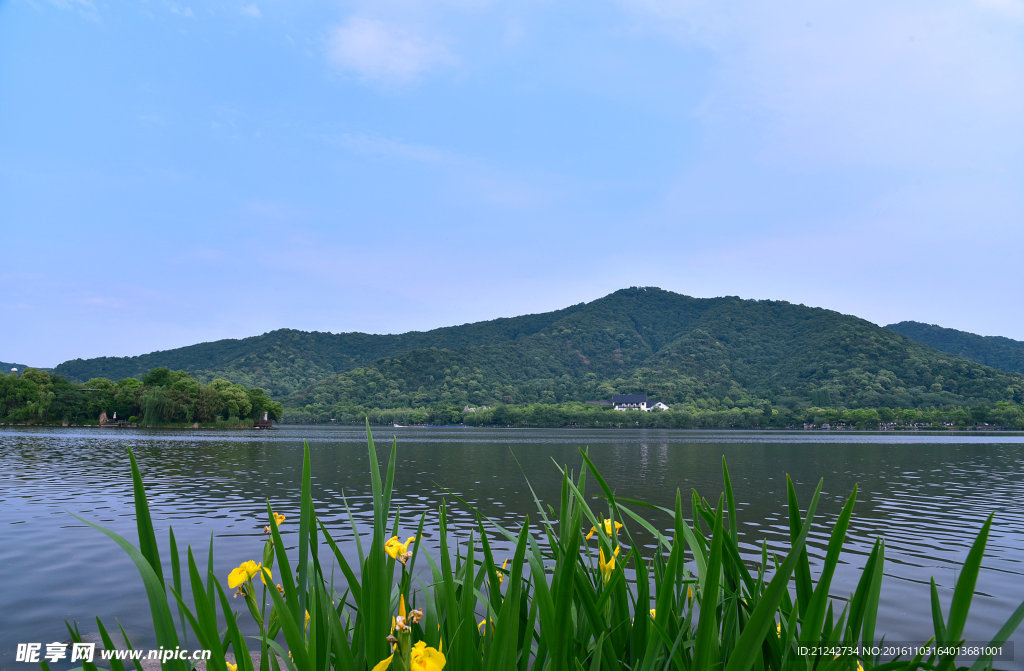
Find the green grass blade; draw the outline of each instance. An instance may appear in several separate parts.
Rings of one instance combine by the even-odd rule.
[[[858,490],[856,485],[839,516],[829,542],[825,560],[819,578],[817,586],[814,590],[808,608],[804,614],[801,630],[802,640],[806,642],[822,640],[821,635],[825,612],[829,604],[829,592],[832,580],[846,536]]]
[[[707,565],[707,574],[701,597],[701,609],[698,624],[694,662],[694,669],[700,670],[709,669],[720,662],[718,605],[720,594],[720,580],[722,564],[723,524],[723,505],[720,499],[712,531],[711,548]]]
[[[298,669],[309,670],[313,668],[312,662],[308,654],[304,638],[304,610],[299,616],[294,615],[294,607],[290,608],[284,597],[279,594],[277,590],[272,587],[267,590],[280,617],[281,630],[284,634],[295,665]],[[278,651],[277,643],[271,640],[264,639],[265,642]],[[289,601],[293,598],[289,596]],[[297,600],[293,603],[297,604]]]
[[[973,595],[994,515],[990,514],[974,542],[963,565],[955,587],[947,623],[947,642],[954,643],[960,639],[967,617]]]
[[[760,643],[773,633],[775,616],[784,597],[788,596],[787,587],[791,576],[800,562],[806,558],[805,547],[806,541],[818,503],[822,486],[820,481],[808,507],[806,519],[792,542],[791,550],[757,602],[743,632],[737,641],[727,665],[724,671],[745,671],[751,668],[761,651]]]
[[[69,633],[72,642],[78,643],[82,643],[82,638],[78,629],[77,623],[73,626],[69,623],[65,621],[65,625]],[[82,665],[81,667],[82,671],[98,671],[98,669],[94,662],[82,660]]]
[[[251,655],[238,627],[236,618],[230,603],[219,582],[215,582],[213,586],[216,591],[224,620],[227,626],[225,638],[229,641],[235,656],[238,671],[253,671]]]
[[[297,610],[303,614],[307,609],[306,603],[309,566],[310,538],[311,533],[315,534],[315,527],[311,489],[311,479],[310,452],[308,442],[304,440],[303,460],[301,481],[300,504],[300,523],[299,528],[297,582],[298,604]],[[272,518],[269,524],[276,526]]]
[[[113,650],[116,648],[112,638],[100,619],[97,616],[96,621],[99,633],[104,646],[108,650]],[[125,671],[125,667],[122,661],[113,658],[108,660],[111,666],[111,671]]]
[[[851,644],[859,640],[866,646],[874,645],[874,632],[883,574],[884,558],[884,541],[877,539],[869,555],[855,591],[850,600],[848,625],[854,636]]]
[[[353,569],[322,522],[315,520],[322,534],[332,552],[339,567],[345,577],[347,586],[351,592],[357,608],[361,603],[361,587]]]
[[[936,584],[934,578],[930,578],[931,611],[936,642],[944,642],[948,641],[945,622],[942,614],[940,601]]]
[[[127,540],[116,533],[76,515],[71,515],[81,522],[106,535],[117,543],[129,557],[135,565],[141,576],[150,606],[151,616],[158,645],[167,648],[176,648],[179,643],[173,619],[169,607],[165,586],[147,558]]]
[[[139,548],[142,554],[150,564],[161,584],[165,583],[157,544],[146,495],[139,468],[131,448],[129,446],[128,453],[130,459],[133,488],[134,503],[139,541]]]
[[[987,647],[994,648],[1001,647],[1009,640],[1024,619],[1024,603],[1022,603],[1011,615],[993,638]],[[980,657],[971,668],[970,671],[981,671],[982,669],[991,668],[991,663],[993,660],[993,655],[989,654]]]
[[[795,576],[797,596],[801,612],[807,612],[813,591],[808,557],[805,549],[804,549],[795,569]],[[795,541],[802,526],[802,518],[793,482],[791,478],[787,475],[788,512],[791,537],[791,541]],[[819,481],[819,491],[823,484]]]
[[[169,538],[169,545],[171,556],[172,580],[174,589],[181,594],[181,574],[180,557],[173,530],[173,528],[169,528],[168,532]],[[178,603],[178,613],[183,645],[188,643],[187,630],[185,626],[185,617],[182,605]]]
[[[957,644],[961,639],[970,606],[974,596],[974,592],[994,514],[990,514],[974,542],[963,565],[953,593],[944,639],[939,639],[938,643]],[[954,668],[956,659],[955,653],[942,657],[938,666],[939,671],[944,671]]]
[[[729,534],[734,544],[738,544],[738,523],[736,503],[734,493],[729,475],[725,457],[723,454],[722,461],[723,477],[725,490],[729,528]]]

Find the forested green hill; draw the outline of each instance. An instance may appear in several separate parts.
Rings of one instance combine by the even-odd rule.
[[[963,357],[982,364],[1010,372],[1024,373],[1024,342],[997,336],[982,336],[971,333],[913,321],[906,321],[892,324],[885,327],[923,344],[948,353]]]
[[[621,290],[595,301],[552,312],[398,335],[334,334],[282,330],[243,340],[227,340],[131,358],[76,360],[59,365],[54,372],[76,380],[138,376],[156,365],[183,370],[203,381],[215,377],[265,389],[289,407],[324,413],[351,407],[378,408],[544,403],[607,399],[614,393],[646,392],[654,399],[697,408],[768,407],[949,407],[1024,401],[1024,376],[992,369],[933,349],[856,317],[779,301],[750,301],[733,297],[696,299],[651,287]]]
[[[312,332],[283,329],[244,339],[228,339],[132,357],[107,357],[71,360],[58,365],[53,372],[69,380],[82,382],[93,377],[103,377],[114,380],[130,377],[141,377],[153,368],[162,367],[185,371],[204,383],[216,378],[229,379],[238,384],[263,388],[275,397],[283,397],[342,372],[366,365],[384,357],[396,356],[430,347],[461,348],[487,343],[511,341],[536,332],[561,316],[580,308],[582,304],[554,312],[500,319],[427,331],[390,335]]]
[[[866,321],[827,310],[774,301],[752,301],[735,298],[695,299],[652,288],[621,290],[552,321],[548,327],[517,340],[457,349],[433,348],[380,360],[333,377],[287,399],[286,407],[357,405],[369,407],[414,407],[434,403],[485,405],[496,403],[549,403],[608,398],[615,393],[644,392],[669,404],[688,404],[698,407],[755,407],[763,405],[842,407],[929,407],[1012,401],[1018,404],[1024,395],[1024,377],[994,370],[929,348]]]

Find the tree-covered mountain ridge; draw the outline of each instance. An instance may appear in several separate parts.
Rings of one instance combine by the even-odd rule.
[[[913,321],[904,321],[884,327],[916,341],[947,353],[957,355],[991,367],[1011,372],[1024,373],[1024,342],[1000,336],[984,336],[944,327]]]
[[[557,311],[396,335],[338,334],[281,330],[242,340],[225,340],[135,357],[76,360],[61,364],[53,372],[74,379],[135,377],[158,365],[183,370],[201,380],[219,377],[267,390],[288,407],[326,411],[338,407],[418,407],[440,404],[479,406],[497,404],[556,403],[610,398],[612,394],[642,392],[667,403],[704,407],[949,407],[1024,401],[1024,376],[994,369],[932,348],[860,318],[783,301],[745,300],[734,297],[698,299],[651,287],[636,287]]]
[[[498,341],[513,340],[532,333],[546,326],[549,320],[579,308],[582,304],[565,309],[542,314],[499,319],[432,330],[391,335],[381,335],[356,332],[336,333],[282,329],[242,339],[226,339],[130,357],[102,357],[65,361],[52,371],[72,381],[83,381],[97,376],[115,380],[130,377],[140,378],[153,368],[162,367],[185,371],[202,381],[223,378],[250,387],[262,388],[277,398],[282,398],[340,373],[370,364],[383,357],[394,356],[430,347],[457,348]]]

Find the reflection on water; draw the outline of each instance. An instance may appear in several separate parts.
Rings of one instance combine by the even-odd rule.
[[[879,628],[891,640],[920,640],[931,631],[927,582],[934,575],[947,602],[970,543],[990,511],[996,516],[967,631],[968,638],[985,638],[995,632],[1024,596],[1024,438],[1018,436],[884,435],[798,433],[572,430],[434,429],[406,428],[377,432],[378,451],[386,454],[395,433],[399,440],[395,503],[409,532],[423,511],[435,511],[442,498],[472,501],[484,515],[512,528],[537,512],[525,478],[544,502],[557,503],[560,464],[578,472],[584,446],[618,495],[671,507],[680,488],[686,505],[690,488],[715,501],[722,488],[721,458],[726,457],[736,494],[744,549],[759,557],[762,538],[770,551],[784,552],[789,541],[784,478],[790,473],[801,501],[807,503],[820,477],[825,479],[818,526],[808,540],[812,561],[823,558],[831,525],[855,483],[860,491],[834,594],[849,594],[876,536],[885,538],[887,566]],[[365,530],[371,518],[365,431],[341,427],[284,427],[270,432],[146,431],[0,429],[0,503],[4,512],[1,522],[0,579],[5,587],[0,612],[14,615],[0,630],[0,668],[13,667],[15,643],[66,640],[63,619],[77,620],[84,632],[96,629],[92,618],[118,619],[143,642],[147,639],[148,607],[133,565],[109,539],[74,519],[73,513],[135,539],[131,484],[125,446],[132,445],[146,481],[159,540],[165,544],[167,527],[173,525],[179,544],[191,544],[202,558],[213,534],[216,569],[220,575],[260,551],[266,499],[291,520],[296,520],[303,438],[310,443],[316,509],[338,540],[352,547],[345,500]],[[472,512],[455,503],[452,528],[465,537],[474,524]],[[1024,636],[1014,637],[1020,653],[1016,668],[1024,668]],[[668,529],[668,517],[651,521]],[[286,539],[295,532],[285,524]]]

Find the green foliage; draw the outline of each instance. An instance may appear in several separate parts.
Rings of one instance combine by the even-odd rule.
[[[1024,430],[1024,405],[1001,402],[979,414],[978,408],[914,409],[881,407],[852,409],[809,407],[802,409],[777,408],[763,402],[749,407],[728,407],[721,403],[677,406],[668,411],[645,412],[635,411],[621,412],[592,404],[568,402],[559,404],[498,405],[478,407],[463,407],[441,404],[420,408],[369,408],[365,406],[337,404],[329,408],[310,407],[285,410],[283,420],[295,424],[332,422],[343,425],[357,425],[365,419],[375,425],[453,425],[509,427],[560,427],[682,429],[769,429],[910,430],[999,429]]]
[[[957,330],[911,321],[896,323],[885,327],[924,345],[995,368],[1010,372],[1024,373],[1024,342],[997,336],[982,336]]]
[[[811,406],[834,409],[993,407],[998,401],[1019,405],[1024,399],[1024,376],[994,369],[927,347],[856,317],[779,301],[750,301],[732,297],[697,299],[654,288],[633,288],[559,311],[398,335],[336,334],[282,330],[243,340],[226,340],[136,357],[64,362],[55,371],[72,379],[152,375],[155,367],[179,368],[205,384],[219,377],[262,389],[289,408],[334,418],[349,408],[393,409],[540,404],[546,406],[607,398],[616,393],[644,392],[673,406],[683,405],[703,410],[762,409],[802,410]]]
[[[853,595],[833,602],[829,591],[852,515],[856,488],[837,518],[819,574],[813,576],[806,548],[822,487],[820,483],[803,514],[792,483],[788,482],[790,546],[785,556],[770,558],[765,548],[758,563],[744,557],[737,530],[737,506],[723,460],[724,493],[713,505],[693,491],[691,519],[684,516],[680,492],[673,510],[618,498],[584,451],[585,470],[577,478],[564,468],[558,508],[536,501],[538,517],[510,530],[477,515],[477,535],[454,546],[448,530],[448,507],[442,502],[434,525],[422,517],[405,545],[395,536],[411,527],[392,503],[398,447],[393,443],[383,474],[368,430],[374,529],[367,548],[350,513],[356,559],[342,551],[314,512],[308,444],[304,451],[297,557],[286,555],[277,517],[267,504],[268,530],[260,564],[247,559],[230,575],[259,631],[261,671],[408,669],[413,646],[430,649],[425,669],[516,670],[721,669],[725,671],[784,669],[953,669],[955,658],[937,655],[890,661],[866,655],[801,654],[799,645],[849,649],[877,644],[876,624],[885,546],[876,541]],[[226,669],[226,654],[233,654],[241,671],[252,671],[249,648],[239,632],[238,617],[212,569],[212,542],[206,572],[200,570],[190,547],[185,563],[191,585],[192,605],[182,595],[181,561],[170,531],[172,578],[166,579],[137,463],[131,457],[140,548],[104,529],[131,557],[143,578],[158,644],[171,649],[180,641],[167,592],[173,595],[180,620],[213,655],[206,668]],[[934,643],[956,646],[961,640],[991,523],[991,516],[979,533],[963,565],[946,615],[933,584]],[[1024,603],[992,638],[993,647],[1008,640],[1024,618]],[[595,512],[585,490],[590,476],[607,506],[607,516]],[[425,528],[438,539],[441,554],[436,558],[420,547]],[[322,563],[318,547],[328,548],[340,574],[340,585]],[[495,539],[512,548],[509,560],[499,565],[492,550]],[[417,561],[428,562],[428,578],[414,579]],[[981,658],[971,669],[992,669],[991,659]],[[276,561],[281,585],[275,589],[270,571]],[[164,668],[185,671],[185,665],[175,660]],[[261,574],[269,579],[261,585],[252,579]]]
[[[169,424],[216,423],[220,422],[249,423],[267,413],[269,419],[279,420],[283,414],[282,403],[271,400],[262,389],[248,389],[221,379],[204,386],[183,371],[172,371],[166,368],[157,368],[145,375],[143,379],[125,378],[116,383],[106,378],[91,378],[83,385],[72,384],[61,377],[41,370],[28,368],[19,375],[0,375],[0,422],[52,424],[57,423],[96,424],[104,413],[110,421],[116,414],[120,421],[136,416],[146,425]]]

